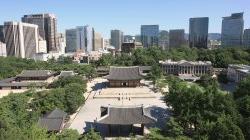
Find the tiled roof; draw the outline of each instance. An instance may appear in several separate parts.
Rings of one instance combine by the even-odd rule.
[[[106,124],[118,124],[122,125],[137,124],[146,124],[153,123],[157,120],[152,117],[148,115],[145,114],[147,114],[142,106],[137,106],[135,107],[107,107],[107,114],[102,117],[98,120],[97,119],[97,123]]]
[[[61,71],[60,76],[61,77],[65,77],[74,76],[76,74],[72,71]]]
[[[26,87],[30,86],[39,87],[43,87],[47,84],[46,83],[42,82],[11,82],[7,83],[6,81],[6,83],[2,82],[0,82],[0,86],[3,87],[10,87],[14,86],[19,87]]]
[[[44,77],[51,76],[56,73],[49,70],[24,70],[20,73],[22,74],[17,75],[17,77]]]
[[[126,67],[117,67],[111,66],[113,67],[110,67],[109,75],[104,77],[109,80],[137,80],[142,79],[142,76],[140,74],[140,70],[138,66]]]
[[[56,109],[54,110],[40,118],[39,117],[38,124],[38,125],[42,127],[47,129],[49,131],[60,131],[63,126],[64,122],[64,120],[67,114],[63,111],[59,109]]]

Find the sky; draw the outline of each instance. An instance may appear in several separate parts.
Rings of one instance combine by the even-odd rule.
[[[209,17],[209,33],[221,33],[221,27],[222,17],[231,15],[231,13],[238,12],[244,12],[245,28],[250,28],[250,0],[0,0],[0,24],[2,24],[6,21],[21,21],[21,17],[26,14],[49,13],[55,14],[58,20],[58,31],[64,33],[66,29],[74,28],[76,26],[90,25],[95,28],[95,31],[99,32],[106,38],[110,38],[110,29],[117,29],[121,30],[126,34],[132,35],[139,34],[141,25],[156,24],[160,25],[160,30],[179,29],[185,29],[185,32],[188,33],[189,27],[189,18],[196,17]]]

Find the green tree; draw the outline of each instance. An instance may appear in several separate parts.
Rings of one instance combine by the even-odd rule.
[[[177,137],[183,135],[183,128],[178,124],[179,123],[175,121],[175,118],[171,117],[170,118],[167,122],[166,127],[166,135],[170,136],[171,137]]]
[[[67,85],[65,88],[65,98],[66,102],[67,112],[72,113],[73,113],[78,109],[80,105],[84,104],[85,100],[84,96],[83,95],[83,91],[84,91],[81,85],[76,83],[74,83]]]
[[[101,140],[102,138],[98,132],[95,132],[95,131],[92,127],[89,132],[83,135],[83,137],[79,140]]]
[[[77,130],[67,129],[66,129],[62,131],[57,137],[58,140],[78,140],[80,137],[80,135]]]
[[[211,133],[209,137],[209,139],[214,140],[214,139],[227,140],[244,140],[244,136],[240,128],[231,121],[230,117],[223,116],[217,119],[219,120],[217,121],[212,129]]]
[[[237,99],[247,95],[250,96],[250,91],[249,93],[250,89],[250,77],[247,77],[247,78],[241,81],[238,85],[235,92],[234,91],[234,95],[233,93],[235,99]]]

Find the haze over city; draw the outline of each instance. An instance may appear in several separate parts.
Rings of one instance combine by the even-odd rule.
[[[245,28],[250,28],[250,7],[249,9],[250,1],[248,0],[211,0],[207,1],[195,0],[152,0],[105,0],[107,1],[99,0],[71,0],[57,1],[45,0],[41,1],[27,0],[23,1],[17,0],[9,0],[7,1],[1,1],[0,22],[16,20],[14,21],[20,21],[20,17],[26,14],[39,13],[53,13],[56,15],[58,22],[58,31],[64,33],[66,28],[67,29],[77,26],[89,25],[93,27],[106,38],[110,38],[110,30],[115,29],[121,30],[126,34],[136,35],[140,33],[140,25],[147,24],[159,24],[161,30],[178,29],[184,29],[187,34],[189,30],[189,18],[196,17],[209,17],[209,33],[221,33],[221,25],[222,17],[229,16],[233,13],[238,12],[244,12]]]

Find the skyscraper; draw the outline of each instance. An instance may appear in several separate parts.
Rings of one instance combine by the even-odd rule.
[[[93,51],[94,46],[93,48],[94,42],[93,44],[94,38],[93,40],[94,35],[94,31],[92,27],[88,26],[79,26],[74,29],[72,29],[66,30],[66,52],[74,52],[78,51],[87,52]]]
[[[245,29],[244,32],[243,43],[245,47],[250,47],[250,29]]]
[[[32,58],[36,52],[37,54],[38,52],[38,27],[37,25],[19,22],[5,22],[4,25],[6,48],[7,52],[7,56],[13,56],[23,58]]]
[[[119,30],[111,30],[111,46],[114,46],[116,50],[121,51],[121,47],[123,42],[125,42],[123,40],[124,36],[123,38],[123,32]]]
[[[190,47],[203,48],[207,48],[208,31],[209,19],[208,17],[202,17],[198,18],[190,18],[189,23],[189,45]]]
[[[169,32],[165,30],[161,30],[159,34],[159,45],[162,49],[167,50],[169,47]]]
[[[4,26],[2,25],[0,25],[0,42],[4,42],[3,43],[5,42],[4,35]]]
[[[232,46],[238,46],[242,45],[243,35],[244,26],[243,13],[233,13],[231,16],[227,17],[223,17],[222,24],[222,35],[221,33],[222,45],[223,47]]]
[[[77,29],[67,29],[66,32],[66,45],[65,52],[67,53],[71,52],[75,52],[79,49],[81,48],[77,48],[77,42],[78,44],[77,39]]]
[[[96,51],[97,51],[101,49],[103,49],[103,41],[104,41],[100,33],[96,32],[94,32],[94,46],[93,50]]]
[[[58,51],[58,46],[60,46],[56,43],[58,43],[57,38],[57,20],[55,16],[56,15],[50,14],[35,14],[33,15],[24,15],[22,18],[22,22],[33,24],[34,24],[38,25],[39,29],[39,34],[42,39],[46,40],[47,44],[47,51]]]
[[[159,25],[141,25],[141,38],[143,46],[147,48],[147,47],[158,46],[159,36]]]
[[[94,43],[93,44],[94,40],[94,29],[88,25],[84,26],[84,35],[85,41],[84,39],[85,43],[84,41],[85,45],[85,52],[89,52],[93,51],[94,45],[93,47]]]
[[[185,42],[185,30],[183,29],[178,29],[174,30],[170,30],[169,33],[169,46],[173,48],[177,47],[181,47]]]

